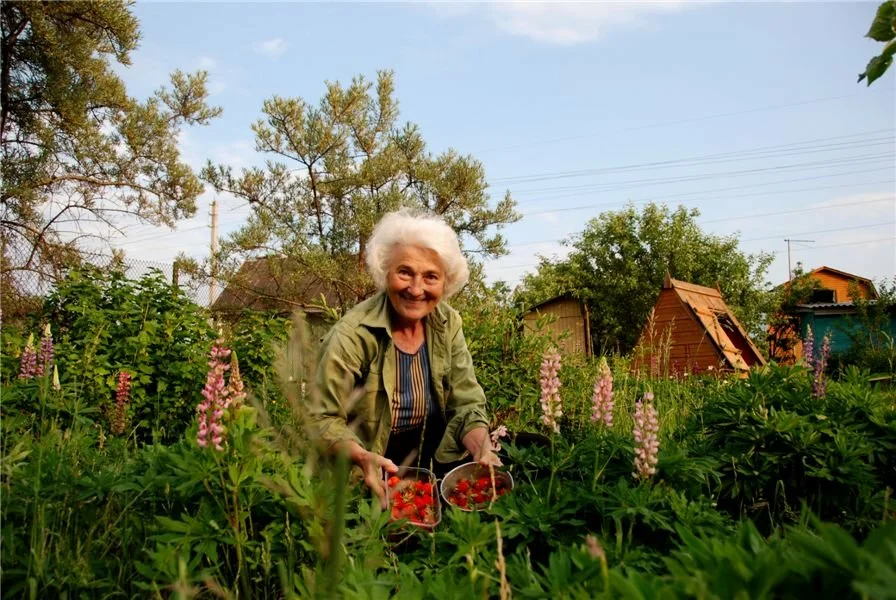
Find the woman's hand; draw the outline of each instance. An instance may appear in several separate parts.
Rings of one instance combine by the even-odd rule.
[[[499,467],[503,465],[499,457],[494,452],[487,427],[480,427],[472,430],[464,436],[462,441],[464,445],[473,457],[473,461],[485,467]]]
[[[382,469],[389,474],[394,474],[398,472],[398,466],[392,461],[381,455],[368,451],[355,442],[348,442],[344,448],[347,452],[352,462],[360,467],[363,475],[363,480],[372,493],[379,498],[383,509],[388,508],[386,491],[383,485]]]

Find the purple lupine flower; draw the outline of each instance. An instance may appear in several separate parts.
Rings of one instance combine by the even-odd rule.
[[[116,393],[116,401],[113,412],[111,427],[111,432],[116,435],[122,435],[125,431],[127,423],[127,404],[129,399],[131,374],[126,371],[120,371],[118,377],[118,381]]]
[[[225,361],[230,355],[230,350],[219,344],[214,344],[210,352],[209,369],[206,383],[202,391],[203,400],[197,407],[199,426],[197,434],[197,443],[202,447],[207,447],[209,443],[219,452],[224,450],[224,430],[222,422],[224,408],[229,405],[229,397],[230,391],[225,385],[224,374],[231,366]]]
[[[40,342],[37,364],[37,375],[40,376],[50,372],[50,368],[53,361],[54,353],[54,347],[50,324],[46,323]]]
[[[831,341],[829,335],[825,335],[822,339],[822,343],[817,356],[815,357],[813,373],[813,395],[817,398],[821,398],[825,395],[826,381],[826,376],[825,371],[831,350]]]
[[[614,406],[613,393],[613,379],[611,371],[605,357],[601,357],[598,369],[598,378],[595,383],[592,401],[592,413],[591,418],[592,422],[598,422],[609,428],[613,426],[613,410]]]
[[[508,431],[505,425],[499,425],[495,430],[490,433],[490,438],[493,450],[497,452],[502,449],[500,442],[500,438],[507,437]]]
[[[806,365],[810,370],[814,368],[815,350],[814,335],[811,326],[807,326],[806,335],[803,340],[803,354]]]
[[[559,391],[561,384],[558,376],[561,361],[560,356],[556,349],[551,349],[545,352],[540,371],[541,396],[540,400],[543,413],[542,422],[549,427],[557,434],[560,430],[557,419],[562,415],[562,406]]]
[[[655,473],[658,460],[659,441],[657,436],[659,428],[657,412],[653,404],[653,392],[646,392],[641,400],[637,401],[635,405],[633,434],[635,442],[635,456],[633,478],[643,480],[649,479]]]
[[[37,355],[34,346],[34,336],[32,332],[29,337],[22,351],[21,357],[20,372],[18,376],[21,379],[32,379],[37,373]]]

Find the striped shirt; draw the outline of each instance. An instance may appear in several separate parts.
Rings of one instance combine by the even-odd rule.
[[[395,393],[392,400],[392,432],[398,432],[407,431],[421,426],[428,411],[432,411],[434,402],[432,397],[429,358],[425,342],[415,354],[409,354],[402,351],[396,346],[396,382]]]

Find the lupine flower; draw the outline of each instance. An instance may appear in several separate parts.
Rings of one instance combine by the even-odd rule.
[[[29,337],[22,351],[21,357],[20,372],[18,376],[21,379],[31,379],[36,375],[37,369],[37,357],[34,346],[34,336],[32,332]]]
[[[239,371],[239,364],[236,351],[231,351],[230,358],[230,375],[228,388],[228,392],[225,408],[232,406],[234,410],[242,404],[242,400],[246,397],[245,387]]]
[[[53,369],[52,386],[55,391],[61,391],[61,386],[58,369],[57,365],[53,364]]]
[[[592,401],[593,406],[591,418],[592,422],[599,422],[609,428],[613,426],[613,410],[614,406],[613,393],[613,380],[611,371],[605,357],[601,357],[598,370],[598,378],[595,383]]]
[[[810,370],[814,368],[814,355],[815,351],[814,344],[814,335],[811,326],[807,326],[807,330],[805,338],[803,340],[803,355],[807,366]]]
[[[562,415],[562,406],[559,391],[561,385],[558,376],[560,368],[560,356],[556,349],[551,349],[545,353],[540,371],[541,399],[540,399],[543,412],[542,420],[545,425],[552,428],[555,433],[559,433],[560,429],[557,419]]]
[[[50,372],[50,366],[53,362],[54,348],[50,324],[47,323],[44,329],[39,348],[37,366],[37,375],[40,376]]]
[[[825,371],[831,350],[831,341],[829,335],[825,335],[822,339],[821,347],[815,357],[813,373],[813,395],[817,398],[821,398],[825,395],[826,381]]]
[[[224,429],[221,423],[224,409],[229,403],[230,390],[225,385],[224,374],[231,366],[225,361],[231,354],[230,350],[218,344],[214,344],[210,352],[209,369],[205,386],[202,392],[203,399],[197,407],[199,426],[197,437],[197,443],[202,447],[207,447],[210,442],[217,452],[223,451]]]
[[[509,434],[505,425],[499,425],[495,430],[490,433],[490,438],[493,451],[500,451],[501,449],[500,438],[505,437]]]
[[[635,442],[635,456],[633,478],[642,480],[649,479],[656,471],[656,466],[658,459],[659,440],[657,436],[659,428],[657,413],[653,403],[653,392],[646,392],[641,400],[637,401],[635,405],[633,434]]]
[[[127,404],[129,400],[131,374],[125,371],[119,372],[115,407],[114,405],[112,420],[110,429],[113,434],[118,435],[122,435],[125,431],[127,423]]]
[[[586,541],[586,548],[591,557],[596,559],[603,558],[606,556],[604,549],[594,534],[588,534],[585,539]]]

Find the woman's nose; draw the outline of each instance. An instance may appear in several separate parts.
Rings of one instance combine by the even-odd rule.
[[[413,296],[417,297],[422,296],[423,292],[423,283],[421,278],[413,278],[410,283],[409,287],[409,291]]]

